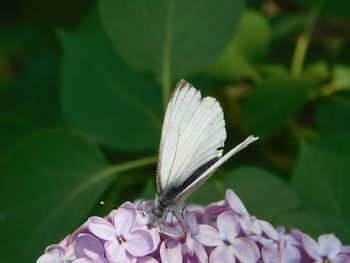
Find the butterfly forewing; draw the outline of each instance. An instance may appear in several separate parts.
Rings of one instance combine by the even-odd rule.
[[[163,125],[159,154],[157,182],[158,192],[161,192],[167,188],[181,185],[192,175],[198,170],[205,168],[205,164],[213,160],[217,160],[222,154],[221,146],[222,148],[226,137],[225,124],[222,110],[218,102],[214,98],[210,97],[202,98],[200,92],[192,87],[193,86],[182,79],[177,85],[169,103],[167,108]]]

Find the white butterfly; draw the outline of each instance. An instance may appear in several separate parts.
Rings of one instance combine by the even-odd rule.
[[[152,210],[153,218],[162,218],[166,212],[173,212],[179,221],[182,227],[186,229],[180,211],[184,206],[184,202],[188,195],[193,191],[214,173],[217,168],[235,154],[259,138],[250,136],[240,144],[222,157],[224,143],[226,136],[225,123],[222,110],[215,98],[209,97],[202,98],[200,91],[195,89],[192,85],[181,79],[176,86],[166,110],[162,131],[158,160],[157,175],[157,192],[155,200],[155,205]]]

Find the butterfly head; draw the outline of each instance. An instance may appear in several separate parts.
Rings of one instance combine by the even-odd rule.
[[[158,219],[163,218],[163,217],[167,210],[168,206],[164,201],[158,193],[155,198],[155,204],[151,212],[152,212],[153,216]]]

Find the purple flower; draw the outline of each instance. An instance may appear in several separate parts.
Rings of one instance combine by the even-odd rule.
[[[256,219],[255,217],[250,215],[242,202],[236,194],[232,190],[228,189],[226,193],[226,199],[231,209],[241,216],[240,219],[240,223],[243,231],[249,236],[256,236],[259,238],[264,233],[270,238],[274,240],[278,240],[279,236],[277,232],[271,224],[265,221]]]
[[[185,242],[184,247],[187,253],[187,258],[188,262],[208,262],[208,256],[204,248],[201,243],[197,240],[198,228],[196,217],[194,213],[188,210],[185,213],[185,220],[188,226],[189,232],[190,233],[187,233]]]
[[[217,246],[210,254],[210,262],[235,262],[235,258],[238,258],[241,262],[250,263],[257,262],[260,257],[260,253],[256,244],[248,238],[239,236],[241,229],[238,216],[231,211],[227,211],[219,215],[217,221],[218,232],[214,227],[207,225],[198,225],[198,231],[197,238],[203,245],[210,246]]]
[[[38,259],[36,263],[112,263],[125,262],[140,263],[175,262],[198,263],[215,262],[268,263],[309,263],[313,262],[332,263],[350,263],[350,246],[342,246],[338,238],[331,234],[321,236],[317,242],[302,232],[294,229],[289,233],[285,233],[285,227],[275,228],[268,222],[257,219],[249,214],[243,203],[231,189],[226,192],[226,199],[212,204],[206,207],[190,205],[183,211],[184,223],[189,231],[185,233],[175,218],[169,212],[165,218],[154,221],[149,213],[154,205],[154,201],[136,201],[136,206],[129,202],[124,203],[119,209],[112,211],[106,218],[96,217],[91,217],[74,232],[58,244],[49,246],[43,255]]]
[[[305,250],[310,257],[316,262],[325,263],[323,262],[342,263],[350,263],[350,257],[347,255],[341,253],[342,247],[340,240],[333,234],[327,234],[323,235],[318,238],[318,243],[309,236],[303,233],[302,237],[302,241]]]
[[[182,254],[182,248],[181,243],[177,240],[171,238],[167,238],[169,239],[164,240],[160,247],[160,252],[161,262],[166,263],[181,263],[183,259]]]
[[[104,245],[106,252],[107,259],[120,262],[128,262],[134,257],[144,256],[155,250],[158,244],[155,244],[151,234],[147,231],[140,228],[133,229],[133,225],[135,220],[136,214],[135,206],[132,203],[128,202],[114,212],[111,216],[112,223],[111,223],[105,219],[97,217],[91,217],[88,221],[89,230],[96,236],[103,240],[107,241]]]
[[[81,234],[76,238],[75,242],[74,251],[76,257],[79,258],[83,258],[92,260],[97,263],[106,263],[107,261],[104,254],[104,250],[103,246],[99,240],[95,237],[89,234]]]

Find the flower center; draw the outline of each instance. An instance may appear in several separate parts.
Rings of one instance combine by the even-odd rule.
[[[125,242],[125,240],[122,236],[118,236],[117,239],[120,245],[121,244]]]
[[[331,261],[327,258],[323,258],[323,263],[331,263]]]
[[[223,240],[223,243],[228,246],[232,245],[231,244],[228,240]]]

